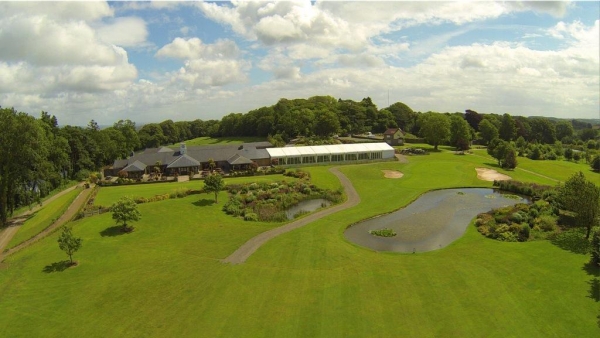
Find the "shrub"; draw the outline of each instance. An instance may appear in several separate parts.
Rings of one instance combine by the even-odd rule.
[[[556,230],[557,228],[556,219],[554,216],[548,215],[542,215],[536,219],[536,225],[538,225],[541,230],[547,232],[552,232]]]
[[[508,231],[509,232],[504,232],[500,234],[497,238],[502,241],[509,242],[517,242],[518,240],[518,239],[515,233]]]
[[[258,215],[255,213],[245,213],[244,218],[245,221],[258,221]]]
[[[515,212],[510,215],[510,221],[514,223],[521,223],[526,219],[521,212]]]
[[[529,225],[530,224],[524,223],[522,225],[521,223],[521,228],[519,232],[519,241],[523,242],[528,240],[530,235],[530,231],[531,229]]]

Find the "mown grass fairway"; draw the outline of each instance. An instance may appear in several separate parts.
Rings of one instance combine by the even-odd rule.
[[[11,240],[7,246],[7,248],[12,248],[34,236],[41,232],[48,227],[64,213],[76,197],[81,193],[81,189],[77,188],[70,192],[43,206],[44,207],[30,216],[21,226],[19,230]]]
[[[524,243],[504,243],[484,238],[471,225],[463,237],[445,249],[421,254],[378,253],[354,245],[344,240],[342,233],[346,226],[364,218],[399,208],[426,191],[439,188],[492,185],[476,178],[475,167],[494,165],[484,158],[443,152],[425,156],[412,156],[407,164],[392,162],[341,167],[359,192],[362,201],[359,206],[332,215],[269,241],[243,264],[232,266],[219,262],[249,238],[276,225],[244,222],[221,213],[224,198],[215,206],[210,195],[193,195],[185,198],[139,205],[143,217],[132,234],[116,235],[110,228],[115,226],[108,213],[74,222],[74,235],[84,237],[83,247],[74,257],[80,265],[63,271],[52,271],[51,264],[68,259],[56,244],[56,234],[8,258],[0,269],[0,330],[3,336],[138,337],[222,336],[231,337],[597,337],[600,332],[597,321],[600,308],[592,287],[595,277],[583,268],[589,257],[561,249],[547,241]],[[340,186],[325,166],[310,169],[314,182]],[[519,170],[508,172],[500,171],[518,179],[553,185],[551,180]],[[383,178],[382,168],[404,172],[404,177],[396,180]]]

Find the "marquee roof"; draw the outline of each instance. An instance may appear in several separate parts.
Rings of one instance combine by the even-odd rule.
[[[297,157],[304,156],[327,155],[335,154],[358,153],[365,153],[381,151],[393,151],[394,149],[386,143],[367,143],[345,144],[314,146],[287,147],[279,148],[268,148],[266,149],[270,156],[274,158],[281,157]]]

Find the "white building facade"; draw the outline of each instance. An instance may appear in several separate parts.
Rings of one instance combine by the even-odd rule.
[[[270,156],[273,164],[277,165],[286,166],[310,164],[320,164],[352,162],[393,159],[395,155],[394,149],[388,143],[368,143],[346,144],[315,146],[285,147],[281,148],[268,148],[266,149]]]

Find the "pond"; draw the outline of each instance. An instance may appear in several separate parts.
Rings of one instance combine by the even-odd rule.
[[[350,241],[359,245],[378,251],[409,252],[424,252],[443,248],[462,236],[470,222],[477,214],[505,206],[529,202],[525,199],[508,198],[492,189],[482,188],[462,188],[432,191],[422,195],[416,200],[404,208],[397,211],[360,222],[346,229],[344,235]],[[392,229],[397,235],[393,237],[381,237],[370,234],[369,231],[382,229],[384,228]]]
[[[311,200],[306,200],[301,202],[296,205],[291,207],[286,211],[286,215],[289,220],[295,219],[295,215],[301,212],[309,213],[314,211],[320,208],[328,206],[332,203],[327,200],[323,199],[313,199]]]

